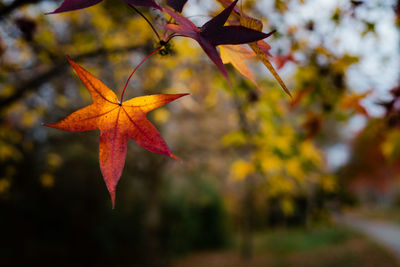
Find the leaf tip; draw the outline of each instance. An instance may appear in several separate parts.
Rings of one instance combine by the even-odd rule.
[[[112,210],[115,210],[115,199],[112,199]]]
[[[42,126],[54,128],[54,123],[43,123],[42,121],[41,126]]]
[[[192,95],[189,93],[183,93],[178,95],[180,96],[178,97],[183,97],[188,95]]]
[[[115,207],[115,191],[111,192],[112,191],[109,192],[110,194],[112,204],[112,208],[114,211]]]
[[[174,159],[181,163],[182,161],[182,160],[172,153],[171,152],[169,156]]]

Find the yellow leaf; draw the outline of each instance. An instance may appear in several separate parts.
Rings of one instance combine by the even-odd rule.
[[[270,61],[265,53],[257,44],[258,43],[249,43],[250,46],[256,54],[259,59],[261,60],[271,73],[281,86],[284,91],[291,97],[292,97],[291,93],[290,92],[281,78],[272,65]]]
[[[231,63],[242,75],[253,83],[257,86],[257,84],[253,75],[251,71],[247,65],[246,64],[244,60],[249,59],[255,57],[255,54],[251,51],[239,45],[223,45],[221,46],[220,47],[220,52],[221,58],[224,64],[226,64]]]
[[[264,50],[259,47],[261,46],[257,43],[259,42],[254,42],[249,44],[249,45],[256,54],[257,56],[263,63],[268,69],[281,86],[286,93],[290,96],[292,96],[290,92],[281,78],[273,66],[268,58],[268,57]],[[262,24],[260,21],[253,18],[241,16],[240,19],[240,24],[245,27],[260,31],[262,30]]]

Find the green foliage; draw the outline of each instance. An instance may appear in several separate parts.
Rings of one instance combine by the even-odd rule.
[[[259,242],[259,246],[266,247],[270,252],[284,254],[296,252],[310,251],[319,248],[325,248],[331,246],[335,246],[344,243],[350,239],[355,237],[355,234],[347,229],[338,228],[331,226],[333,227],[319,227],[308,230],[298,229],[279,230],[272,232],[268,232],[258,235],[257,242]]]
[[[163,213],[162,240],[164,248],[171,254],[177,254],[189,252],[194,250],[217,249],[225,247],[229,241],[229,218],[220,195],[216,187],[205,179],[192,176],[192,180],[190,184],[186,184],[180,188],[178,192],[172,192],[167,195],[163,207]]]

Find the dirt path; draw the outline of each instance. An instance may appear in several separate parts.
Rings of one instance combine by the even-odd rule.
[[[337,221],[349,227],[362,232],[388,249],[400,260],[400,226],[389,222],[380,221],[372,220],[353,214],[344,214],[336,217]]]

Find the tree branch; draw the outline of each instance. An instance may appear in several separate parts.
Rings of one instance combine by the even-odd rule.
[[[11,95],[4,98],[0,98],[0,113],[6,109],[10,105],[17,101],[21,98],[26,94],[34,90],[51,79],[64,71],[68,65],[67,59],[63,58],[55,62],[51,68],[46,71],[40,73],[31,79],[20,83],[21,85],[15,88],[15,92]],[[106,55],[119,53],[128,52],[140,49],[145,49],[145,46],[129,46],[125,47],[110,49],[106,49],[102,48],[97,50],[82,54],[76,55],[72,55],[71,57],[77,60],[81,60],[95,57],[99,55]]]

